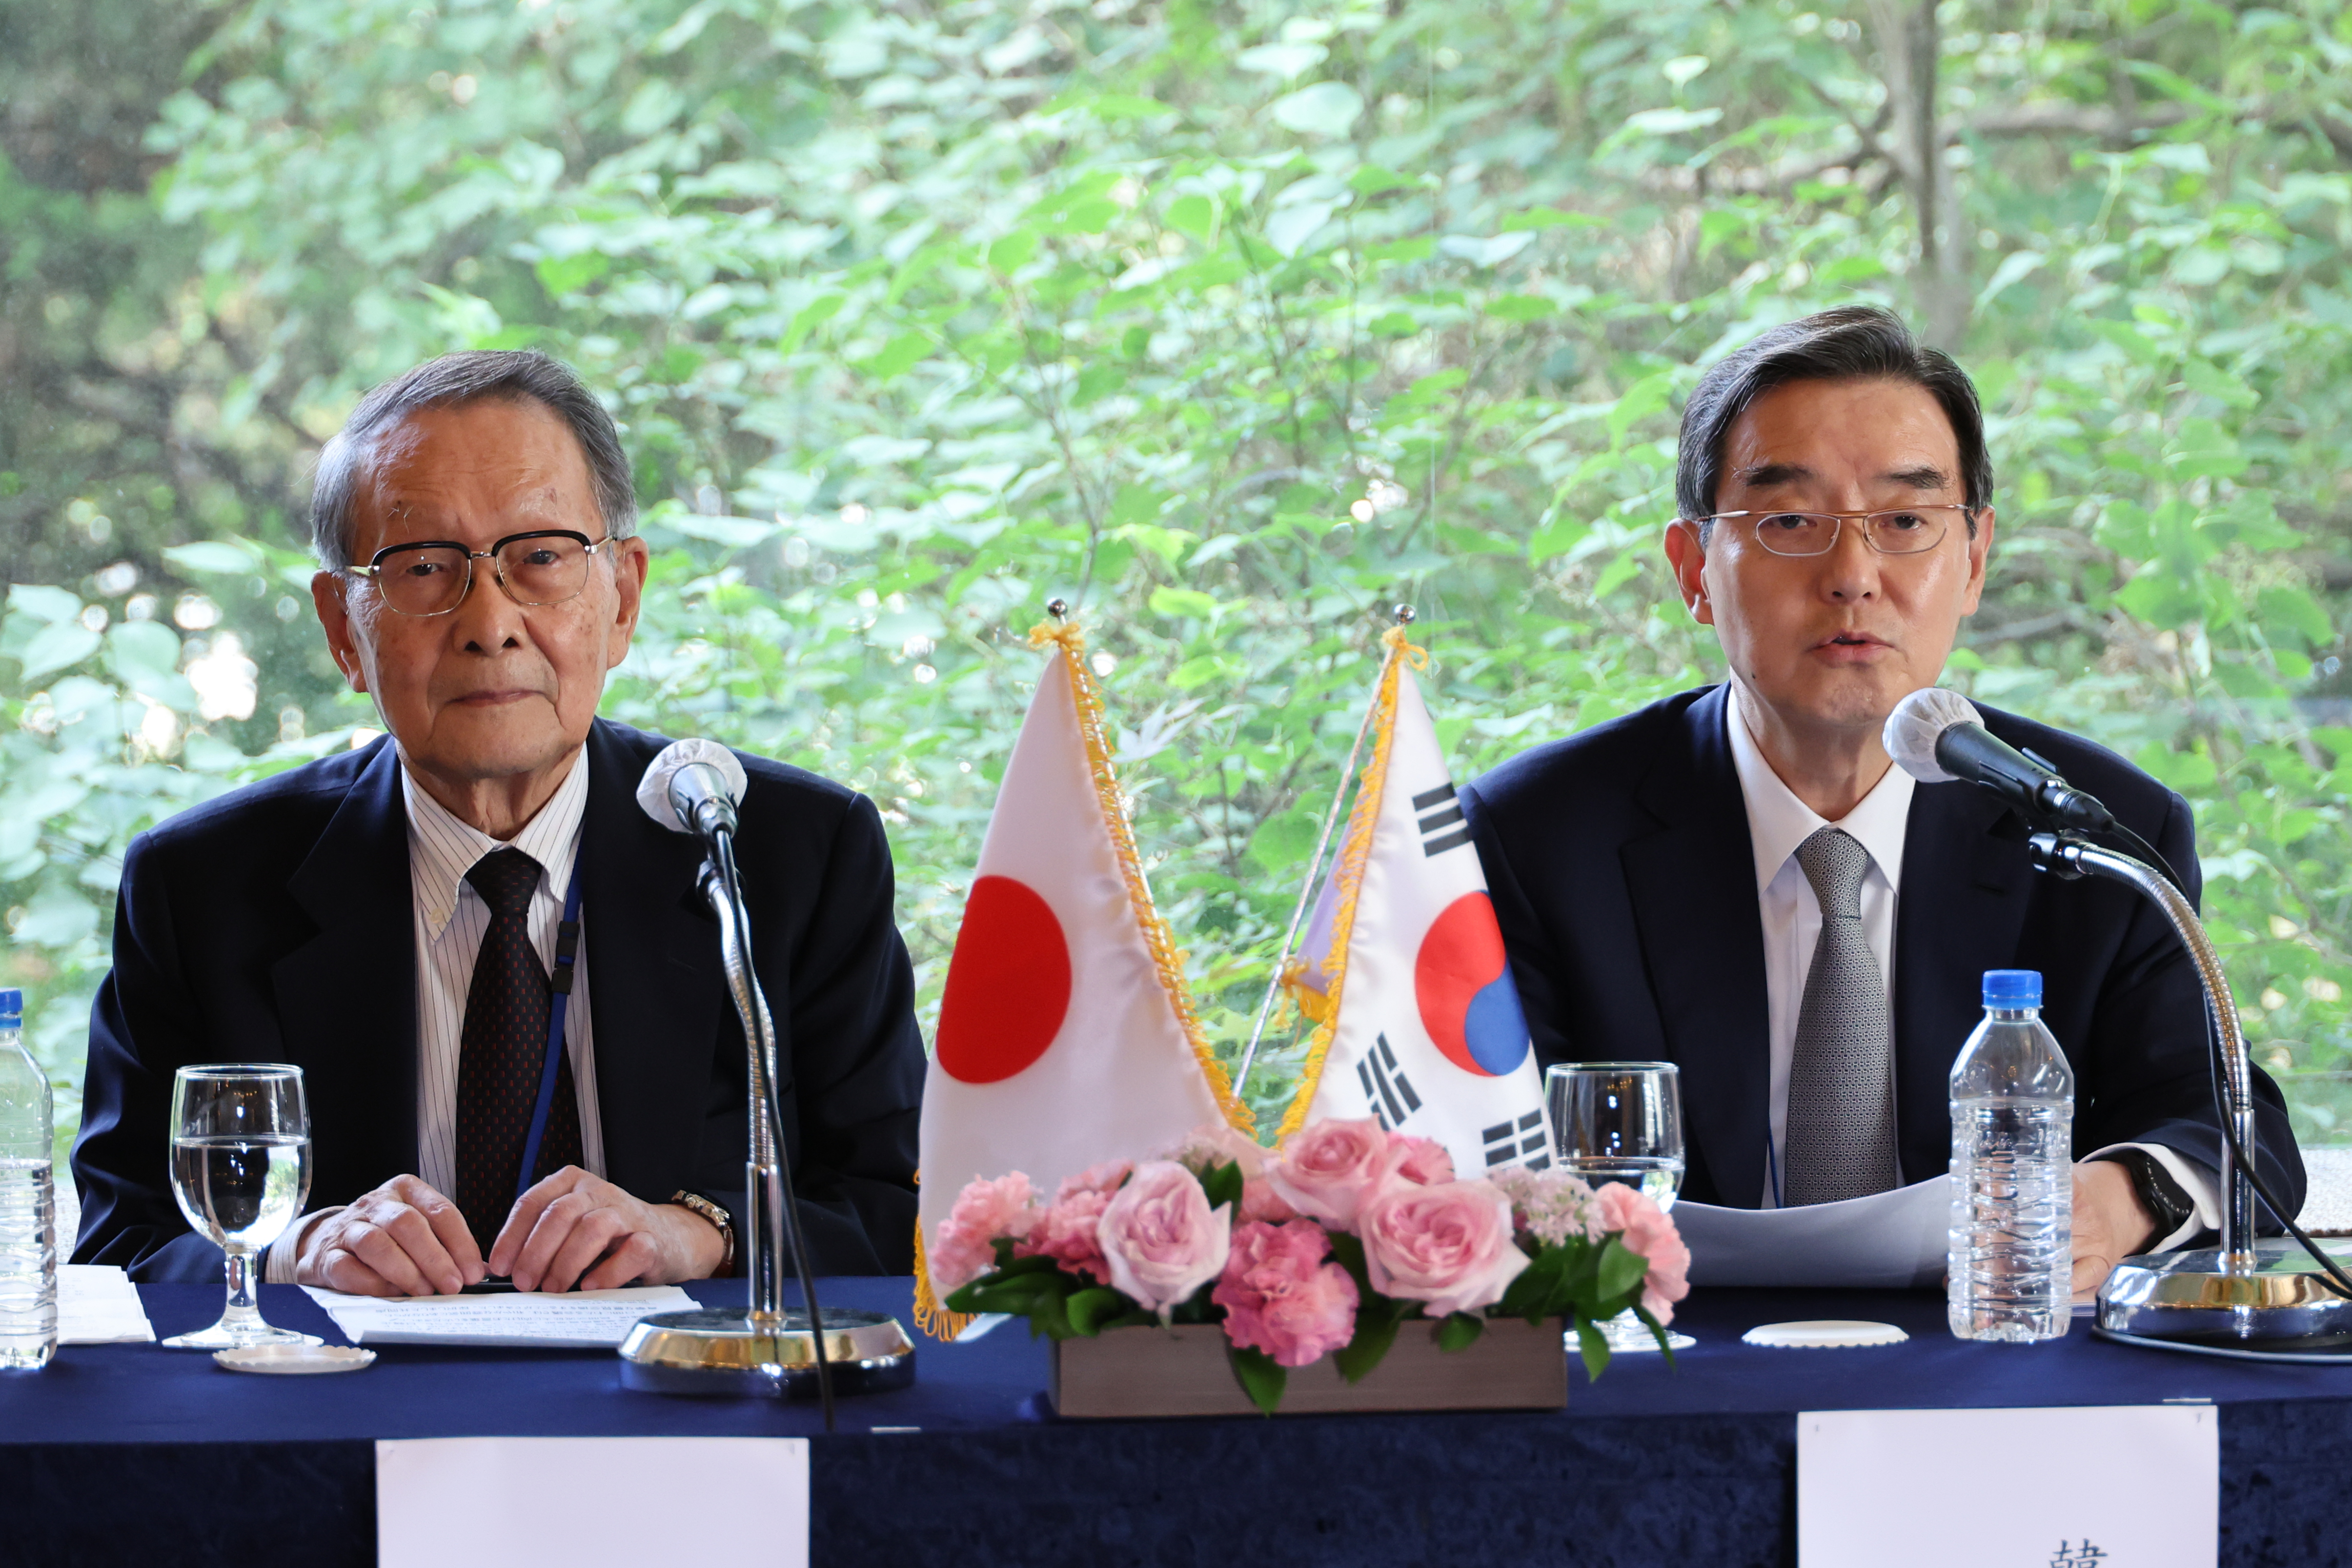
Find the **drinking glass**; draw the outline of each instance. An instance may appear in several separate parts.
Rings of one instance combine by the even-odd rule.
[[[1681,1114],[1678,1070],[1675,1063],[1656,1061],[1604,1061],[1554,1064],[1547,1073],[1547,1101],[1561,1164],[1592,1186],[1617,1183],[1634,1186],[1667,1210],[1673,1207],[1685,1172],[1685,1154]],[[1612,1353],[1656,1351],[1658,1341],[1630,1308],[1599,1325]],[[1696,1343],[1689,1336],[1669,1333],[1669,1342],[1676,1350]]]
[[[226,1301],[221,1320],[208,1329],[163,1340],[165,1348],[213,1350],[275,1343],[320,1343],[318,1337],[270,1327],[262,1318],[256,1301],[255,1263],[302,1210],[310,1180],[310,1140],[301,1069],[284,1064],[235,1063],[181,1067],[173,1089],[171,1175],[174,1197],[192,1227],[222,1247],[226,1256]]]

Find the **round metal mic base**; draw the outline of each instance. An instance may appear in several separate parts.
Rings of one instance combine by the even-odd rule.
[[[817,1393],[814,1343],[805,1312],[786,1311],[781,1332],[760,1333],[743,1311],[705,1309],[653,1314],[635,1324],[620,1349],[622,1387],[637,1391],[684,1396],[814,1398]],[[915,1346],[899,1322],[883,1313],[849,1308],[827,1308],[823,1312],[832,1388],[836,1396],[885,1392],[909,1386],[915,1379]]]
[[[2206,1249],[2129,1258],[2114,1270],[2097,1293],[2095,1322],[2101,1331],[2136,1343],[2160,1342],[2186,1348],[2293,1352],[2324,1351],[2339,1343],[2352,1349],[2352,1301],[2334,1289],[2317,1265],[2293,1239],[2267,1239],[2255,1243],[2253,1270],[2239,1273],[2224,1268],[2222,1252]],[[2342,1263],[2352,1243],[2341,1243],[2328,1249]]]

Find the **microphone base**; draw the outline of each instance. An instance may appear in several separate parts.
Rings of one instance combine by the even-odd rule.
[[[2097,1292],[2095,1323],[2105,1333],[2210,1350],[2316,1350],[2339,1345],[2352,1353],[2352,1301],[2333,1289],[2319,1267],[2293,1239],[2265,1239],[2235,1260],[2211,1249],[2129,1258],[2116,1269]],[[2352,1241],[2324,1243],[2340,1262],[2352,1259]]]
[[[781,1324],[756,1324],[744,1310],[702,1309],[652,1314],[634,1326],[620,1349],[621,1385],[634,1391],[691,1396],[814,1398],[817,1393],[813,1340],[806,1312],[795,1309],[782,1313]],[[851,1308],[833,1308],[823,1311],[831,1383],[835,1396],[880,1393],[908,1387],[915,1380],[915,1345],[900,1323],[887,1314]]]

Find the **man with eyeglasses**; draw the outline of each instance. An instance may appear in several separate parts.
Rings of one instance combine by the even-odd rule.
[[[536,352],[472,352],[439,358],[372,392],[322,453],[313,493],[314,602],[338,668],[374,703],[388,736],[189,810],[136,840],[124,862],[111,970],[95,1004],[76,1172],[84,1207],[77,1260],[126,1265],[138,1280],[218,1280],[222,1254],[177,1211],[164,1167],[173,1071],[186,1062],[269,1060],[304,1068],[314,1145],[310,1208],[269,1252],[266,1278],[378,1295],[450,1293],[495,1275],[523,1290],[561,1291],[702,1279],[733,1268],[747,1141],[746,1052],[719,965],[717,925],[695,892],[700,848],[647,818],[634,791],[666,739],[596,717],[605,675],[628,652],[647,570],[631,475],[613,419],[567,368]],[[908,959],[892,919],[892,862],[876,808],[861,795],[798,769],[748,755],[737,842],[759,967],[786,1052],[777,1090],[812,1265],[822,1273],[909,1272],[916,1128],[924,1064]]]
[[[1977,1021],[1984,970],[2028,967],[2044,975],[2044,1017],[2076,1071],[2074,1287],[2088,1293],[2124,1256],[2183,1245],[2218,1223],[2214,1173],[2221,1158],[2200,993],[2190,961],[2158,912],[2111,883],[2063,882],[2031,869],[2022,822],[1991,794],[1965,784],[1920,785],[1889,760],[1881,729],[1899,700],[1940,678],[1962,619],[1977,610],[1995,534],[1991,472],[1976,392],[1965,372],[1883,309],[1848,307],[1775,328],[1706,371],[1685,410],[1666,557],[1688,612],[1717,632],[1728,678],[1521,755],[1462,790],[1537,1050],[1545,1061],[1653,1057],[1680,1063],[1688,1153],[1685,1197],[1732,1207],[1788,1207],[1861,1197],[1937,1175],[1948,1165],[1948,1073]],[[2155,845],[2195,895],[2200,877],[2190,810],[2179,797],[2108,750],[2021,716],[1983,707],[1987,727],[2011,745],[2040,753]],[[2300,1202],[2304,1174],[2276,1087],[2257,1072],[2262,1162],[2273,1188]]]

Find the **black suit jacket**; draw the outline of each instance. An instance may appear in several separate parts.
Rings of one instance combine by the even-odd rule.
[[[1461,791],[1540,1060],[1672,1060],[1681,1068],[1688,1166],[1683,1195],[1707,1204],[1759,1207],[1767,1174],[1768,1000],[1761,924],[1747,815],[1727,733],[1727,686],[1684,694],[1512,759]],[[2032,869],[2023,822],[1994,795],[1972,784],[1919,784],[1908,814],[1896,919],[1894,988],[1898,1150],[1904,1181],[1924,1180],[1949,1165],[1948,1070],[1981,1015],[1980,977],[1988,968],[2034,968],[2044,977],[2043,1016],[2076,1072],[2075,1154],[2118,1142],[2159,1144],[2214,1168],[2221,1153],[2200,990],[2188,954],[2155,907],[2114,882],[2062,880]],[[2035,749],[2164,853],[2194,900],[2202,883],[2187,802],[2110,751],[2037,723],[1984,707],[1987,728],[2012,746]],[[2305,1177],[2277,1088],[2256,1070],[2261,1169],[2284,1199],[2300,1204]]]
[[[222,1253],[186,1225],[167,1186],[167,1120],[175,1068],[197,1061],[276,1061],[303,1067],[314,1142],[310,1208],[342,1203],[416,1166],[417,1069],[414,925],[406,819],[395,749],[383,738],[191,808],[135,840],[124,861],[110,972],[96,996],[75,1173],[84,1207],[76,1260],[126,1265],[139,1281],[219,1279]],[[800,769],[748,755],[738,846],[759,972],[779,1029],[781,1111],[813,1267],[823,1274],[910,1271],[917,1125],[925,1058],[912,1008],[911,966],[892,919],[893,870],[878,814],[865,797]],[[746,1048],[722,978],[716,921],[696,893],[699,845],[646,818],[633,791],[664,738],[599,719],[585,746],[589,781],[582,841],[583,920],[606,1176],[649,1203],[697,1190],[741,1215],[747,1142]]]

